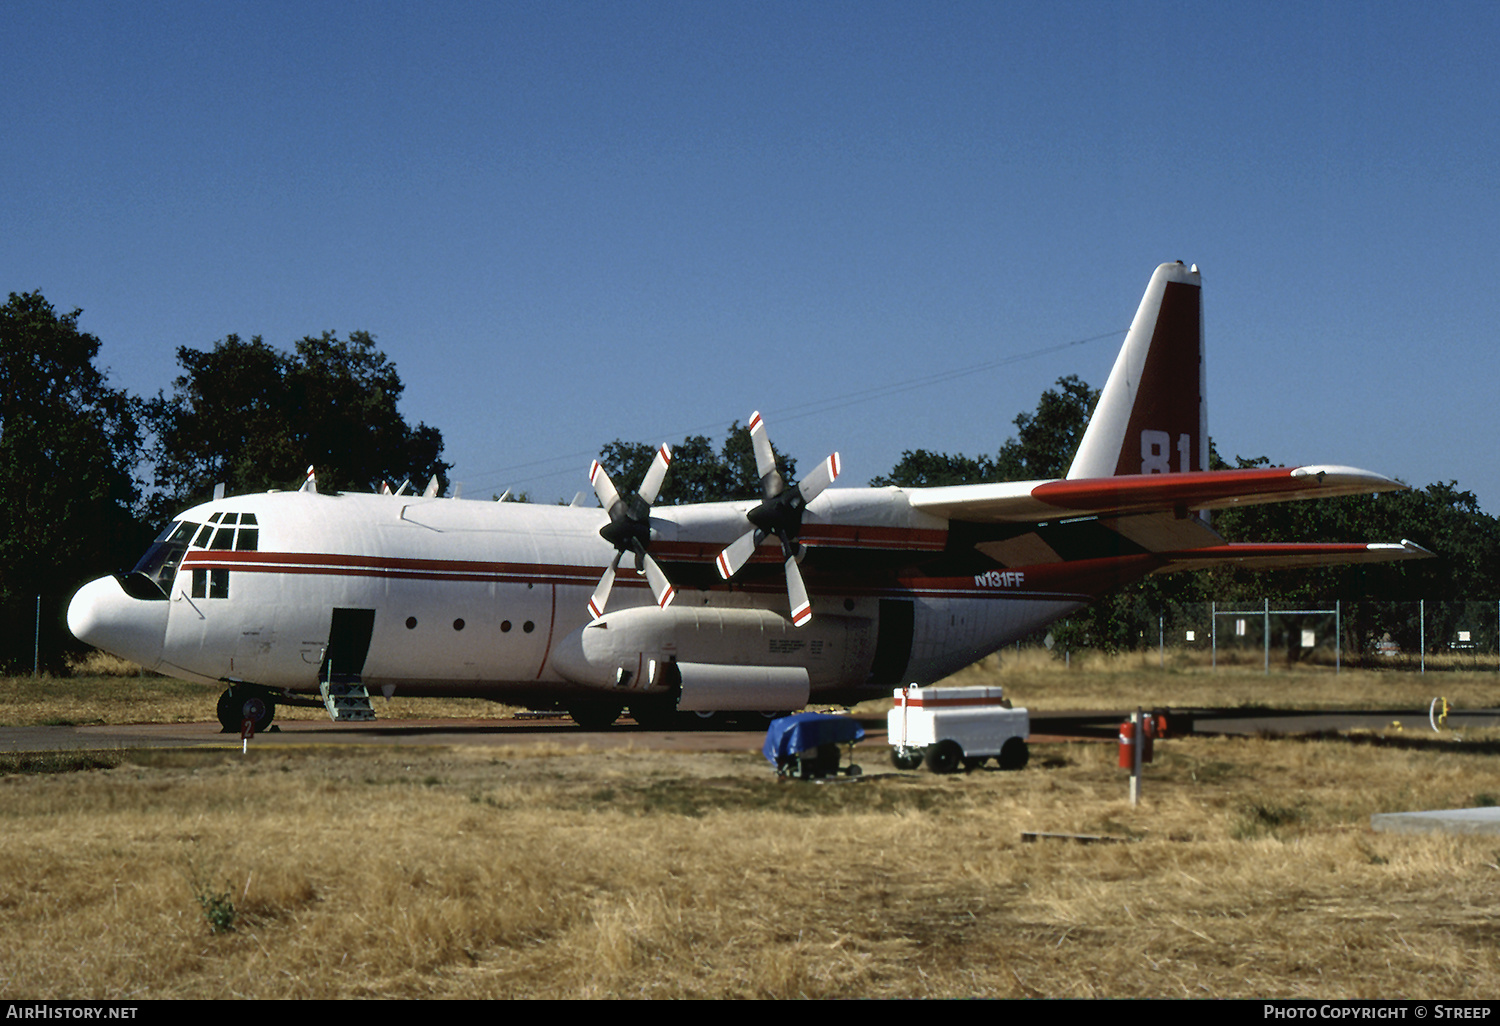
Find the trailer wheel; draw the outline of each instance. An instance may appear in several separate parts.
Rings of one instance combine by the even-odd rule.
[[[962,748],[954,741],[945,739],[927,749],[925,758],[928,767],[933,773],[946,774],[954,772],[960,764],[963,758]]]
[[[908,750],[906,755],[900,747],[891,747],[891,761],[894,767],[901,770],[916,770],[920,765],[923,758],[922,752],[918,750]]]
[[[841,753],[839,745],[835,743],[829,743],[818,746],[814,763],[815,776],[830,776],[837,775],[841,759]]]
[[[1029,747],[1025,740],[1019,737],[1012,737],[1005,742],[997,760],[1001,770],[1019,770],[1024,768],[1029,760]]]

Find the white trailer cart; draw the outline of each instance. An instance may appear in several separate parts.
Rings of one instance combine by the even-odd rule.
[[[951,773],[959,767],[976,768],[993,756],[1002,770],[1022,769],[1028,762],[1029,713],[1025,708],[1012,708],[999,686],[953,687],[908,687],[894,690],[894,704],[888,715],[888,739],[892,749],[892,763],[899,769],[915,769],[924,759],[933,773]]]

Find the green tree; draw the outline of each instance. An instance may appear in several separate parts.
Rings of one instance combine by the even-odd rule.
[[[716,451],[710,438],[703,435],[688,436],[680,444],[672,445],[672,462],[658,498],[659,504],[674,505],[741,499],[760,499],[762,490],[748,428],[736,422],[732,424],[721,448]],[[616,439],[603,447],[600,460],[615,486],[622,494],[638,488],[656,454],[656,446]],[[796,460],[780,453],[773,446],[780,468],[790,486],[795,480]]]
[[[1426,635],[1430,646],[1446,643],[1466,601],[1500,598],[1500,521],[1480,510],[1476,496],[1450,481],[1407,491],[1235,508],[1217,513],[1214,527],[1236,541],[1259,542],[1294,541],[1345,542],[1413,540],[1433,552],[1437,558],[1376,564],[1355,564],[1276,571],[1259,575],[1227,569],[1209,572],[1207,587],[1226,597],[1270,595],[1273,605],[1294,606],[1343,602],[1344,650],[1353,653],[1367,652],[1384,634],[1392,634],[1407,650],[1415,647],[1419,636],[1417,602],[1428,599]],[[1266,460],[1236,460],[1242,465],[1262,465]]]
[[[1062,478],[1075,454],[1100,393],[1076,376],[1070,375],[1057,379],[1056,388],[1044,391],[1034,413],[1019,413],[1013,420],[1018,434],[1002,444],[995,458],[983,455],[977,457],[908,449],[889,474],[871,479],[871,486],[925,487],[990,482]]]
[[[1026,480],[1059,478],[1064,476],[1075,455],[1101,393],[1074,375],[1058,378],[1056,388],[1043,391],[1034,414],[1020,413],[1014,420],[1018,435],[1002,445],[995,461],[1000,480]]]
[[[78,329],[79,310],[60,316],[39,292],[12,294],[0,312],[0,478],[7,494],[0,504],[0,613],[11,628],[1,632],[0,664],[30,666],[36,596],[42,596],[43,657],[52,666],[73,642],[64,625],[66,602],[78,585],[102,572],[132,563],[145,543],[133,512],[140,493],[133,474],[141,451],[137,401],[108,385],[106,375],[94,365],[100,346],[99,339]]]
[[[257,337],[228,336],[208,350],[179,347],[177,360],[184,373],[174,380],[172,396],[160,395],[149,404],[160,515],[208,497],[216,483],[224,482],[243,492],[300,484],[308,464],[316,467],[319,490],[375,490],[381,482],[408,479],[420,486],[436,475],[443,489],[448,486],[440,431],[423,423],[411,428],[396,407],[404,387],[394,366],[366,332],[353,332],[346,340],[328,332],[298,341],[292,353],[281,352]]]
[[[994,461],[987,456],[969,457],[962,454],[948,454],[919,449],[905,451],[889,475],[878,476],[869,482],[872,487],[895,485],[904,488],[941,486],[999,481],[1003,479]]]

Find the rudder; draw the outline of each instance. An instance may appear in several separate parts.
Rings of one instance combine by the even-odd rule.
[[[1208,457],[1200,275],[1195,264],[1191,269],[1178,262],[1159,265],[1152,277],[1067,475],[1068,480],[1122,475],[1207,470]]]

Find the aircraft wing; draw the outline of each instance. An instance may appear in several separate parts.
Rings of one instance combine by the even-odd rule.
[[[1360,469],[1333,465],[1303,466],[1161,474],[1141,474],[1082,479],[1067,479],[907,489],[906,494],[912,507],[954,521],[977,523],[1028,523],[1089,516],[1107,517],[1170,511],[1178,513],[1246,505],[1405,489],[1401,482]]]

